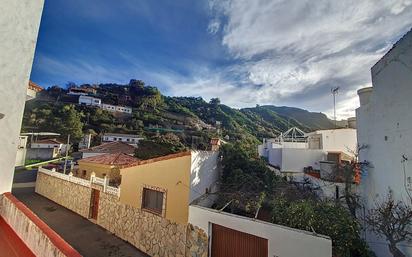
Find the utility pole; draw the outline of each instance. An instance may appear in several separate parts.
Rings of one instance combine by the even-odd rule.
[[[336,110],[336,95],[337,95],[340,88],[341,87],[334,87],[336,88],[331,88],[331,92],[333,96],[334,110],[334,118],[335,128],[337,128]]]
[[[70,137],[70,133],[67,138],[66,151],[65,160],[63,174],[66,174],[67,161],[69,149]]]

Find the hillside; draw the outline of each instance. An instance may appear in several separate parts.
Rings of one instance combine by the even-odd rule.
[[[241,140],[250,144],[255,144],[263,138],[273,137],[293,126],[297,126],[305,131],[311,131],[317,129],[331,128],[334,124],[324,114],[311,112],[294,107],[260,106],[249,108],[237,109],[221,104],[218,98],[212,99],[209,103],[199,97],[171,97],[162,95],[156,87],[147,86],[140,80],[131,80],[129,84],[124,85],[114,84],[82,85],[81,88],[94,88],[93,96],[102,99],[102,103],[131,106],[133,110],[132,115],[119,115],[93,107],[76,105],[78,96],[67,95],[67,90],[57,86],[52,87],[42,92],[38,98],[27,103],[23,123],[23,131],[55,131],[60,133],[64,136],[70,133],[74,139],[79,139],[82,133],[90,131],[97,134],[107,132],[136,133],[141,134],[150,139],[160,134],[175,133],[184,145],[202,149],[207,147],[210,137],[220,136],[232,141]]]

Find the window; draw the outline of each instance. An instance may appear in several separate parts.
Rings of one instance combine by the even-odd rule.
[[[128,138],[125,140],[129,142],[131,140]]]
[[[149,210],[149,211],[160,215],[162,214],[163,206],[163,199],[164,193],[162,192],[146,188],[143,188],[143,190],[142,209],[144,209]]]
[[[115,141],[118,139],[115,137],[112,139]]]

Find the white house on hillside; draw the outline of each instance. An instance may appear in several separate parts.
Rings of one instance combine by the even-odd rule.
[[[356,111],[358,132],[358,140],[360,145],[364,145],[368,148],[361,151],[359,156],[361,161],[370,162],[361,184],[361,194],[365,200],[366,208],[371,208],[377,200],[381,199],[391,190],[395,199],[402,200],[406,203],[411,204],[412,198],[412,100],[412,31],[409,31],[402,39],[398,41],[388,53],[373,66],[371,70],[373,87],[365,88],[358,90],[360,106]],[[366,239],[372,248],[379,257],[389,256],[387,244],[379,238],[368,235]],[[405,256],[412,256],[412,246],[403,249]]]
[[[113,142],[118,141],[130,144],[138,144],[139,140],[140,140],[144,139],[140,136],[138,135],[129,134],[111,133],[105,133],[102,138],[102,141],[105,142]]]
[[[84,95],[80,95],[79,98],[79,104],[83,105],[94,106],[99,106],[100,108],[101,103],[101,99],[89,96]]]
[[[101,104],[101,108],[104,110],[106,110],[112,112],[117,112],[130,114],[132,113],[132,109],[131,107],[123,106],[119,106],[107,104]]]
[[[351,128],[323,130],[318,130],[310,133],[306,133],[296,128],[292,128],[287,131],[277,138],[273,139],[264,140],[263,144],[258,146],[259,155],[265,157],[271,165],[279,168],[281,172],[292,173],[299,173],[303,172],[305,167],[311,167],[316,170],[321,170],[321,161],[334,161],[346,159],[353,154],[357,147],[356,130]]]

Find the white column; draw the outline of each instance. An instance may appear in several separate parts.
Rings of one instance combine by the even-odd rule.
[[[0,6],[0,103],[0,140],[1,144],[0,151],[0,193],[11,191],[17,149],[18,139],[21,127],[22,117],[29,79],[32,66],[35,48],[44,0],[2,0]]]

